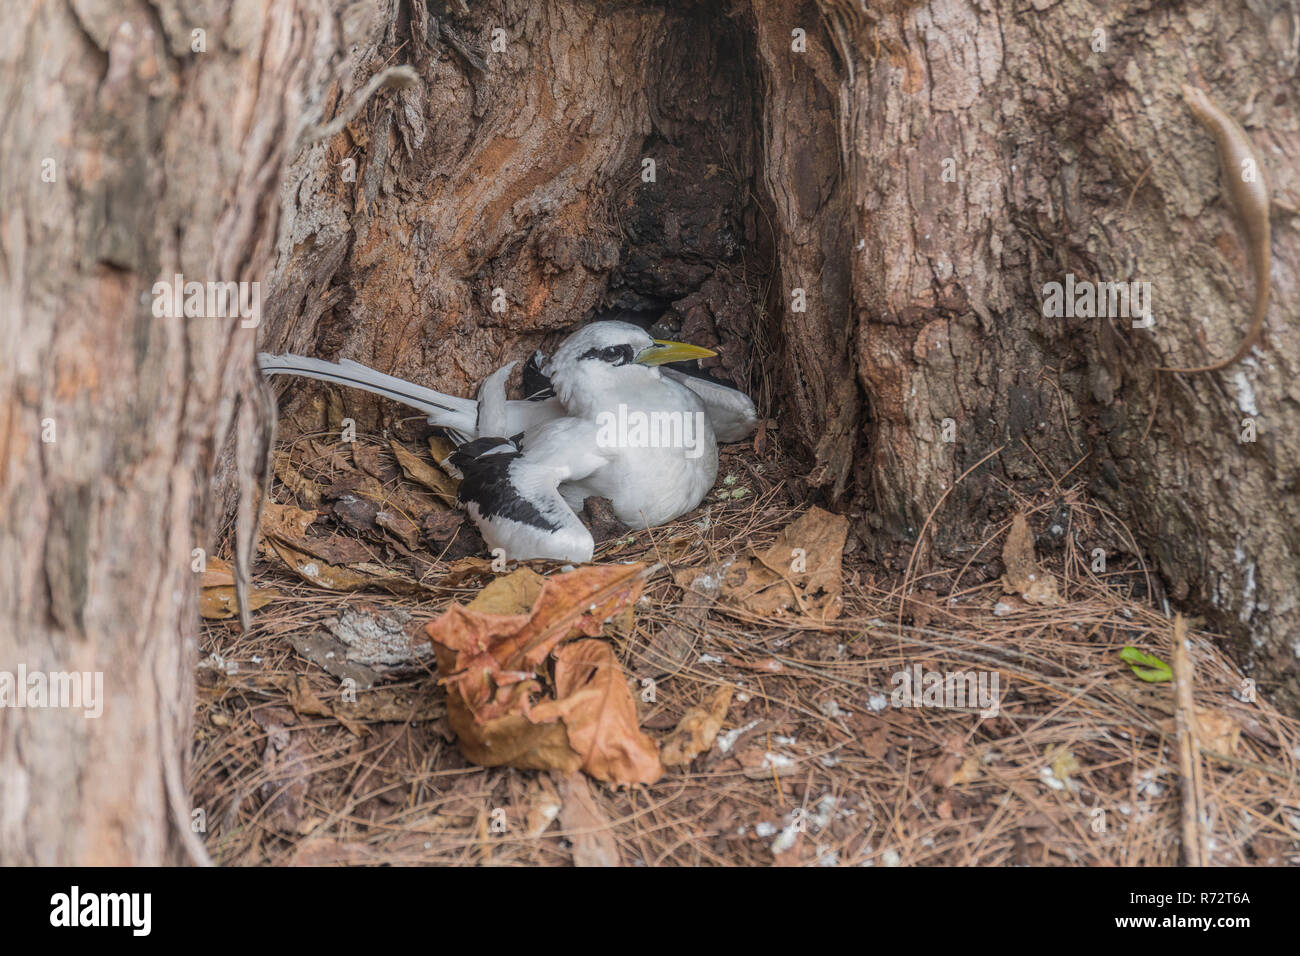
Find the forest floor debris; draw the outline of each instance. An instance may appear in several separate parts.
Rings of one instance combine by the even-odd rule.
[[[618,691],[622,731],[645,739],[637,755],[600,753],[590,765],[654,757],[653,783],[611,784],[570,770],[573,760],[539,764],[552,770],[476,766],[462,753],[449,689],[428,654],[428,626],[455,604],[468,608],[536,578],[495,610],[528,621],[542,583],[565,573],[554,566],[500,569],[454,544],[472,533],[448,508],[436,448],[359,439],[359,448],[328,444],[318,435],[281,450],[265,547],[254,570],[262,601],[247,634],[231,619],[224,565],[211,565],[203,585],[216,591],[203,635],[191,786],[213,858],[223,864],[734,865],[1166,865],[1180,862],[1183,824],[1173,682],[1141,678],[1120,654],[1127,647],[1161,660],[1172,659],[1173,619],[1150,601],[1151,581],[1136,555],[1122,553],[1114,520],[1076,488],[1045,484],[1037,500],[1017,498],[974,557],[952,567],[912,568],[907,548],[870,561],[845,520],[797,503],[779,458],[725,453],[716,490],[696,512],[671,525],[609,538],[596,551],[605,575],[650,568],[638,594],[596,636],[568,639],[570,697],[602,671],[602,693]],[[1201,806],[1205,861],[1211,864],[1300,864],[1300,722],[1279,713],[1234,663],[1225,643],[1192,623],[1189,633],[1202,778]],[[590,725],[593,700],[566,706],[561,692],[550,706]],[[1069,533],[1050,533],[1064,512]],[[432,641],[445,666],[450,647]],[[1095,570],[1100,546],[1110,569]],[[1049,579],[1051,594],[1029,585]]]

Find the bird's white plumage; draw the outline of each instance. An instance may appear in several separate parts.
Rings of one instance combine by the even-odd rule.
[[[490,549],[501,548],[509,559],[546,558],[577,563],[590,562],[594,548],[592,536],[560,490],[569,480],[584,478],[607,465],[609,460],[595,449],[595,430],[592,424],[581,419],[565,417],[545,423],[525,437],[522,453],[507,463],[506,472],[511,492],[530,503],[551,527],[544,528],[500,514],[489,513],[476,501],[466,500],[466,510],[479,528]]]
[[[743,440],[754,432],[758,422],[756,409],[752,400],[742,392],[716,382],[680,372],[674,369],[664,368],[661,373],[692,391],[703,403],[717,441],[727,443]]]
[[[634,528],[664,524],[695,508],[714,483],[717,471],[717,442],[741,440],[758,424],[753,402],[741,391],[653,365],[655,352],[667,348],[635,324],[608,321],[590,324],[566,338],[541,370],[549,378],[556,397],[540,401],[507,401],[504,387],[514,362],[487,377],[480,387],[478,401],[447,396],[345,360],[338,363],[296,356],[258,356],[265,374],[295,374],[350,385],[392,398],[425,412],[430,423],[450,428],[471,440],[454,458],[463,473],[462,502],[490,548],[502,548],[511,561],[540,557],[579,562],[592,559],[592,537],[576,515],[587,496],[607,497],[620,521]],[[641,417],[678,423],[680,443],[645,444],[610,426]]]

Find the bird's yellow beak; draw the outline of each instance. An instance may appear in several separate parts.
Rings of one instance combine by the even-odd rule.
[[[640,352],[635,359],[636,363],[649,366],[656,366],[668,363],[713,357],[717,355],[717,351],[689,344],[665,340],[653,340],[654,344]]]

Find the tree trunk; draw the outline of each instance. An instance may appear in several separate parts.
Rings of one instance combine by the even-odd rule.
[[[1300,710],[1296,657],[1300,655],[1300,493],[1295,381],[1300,370],[1300,329],[1294,323],[1300,252],[1295,229],[1300,123],[1296,113],[1296,13],[1280,5],[1232,3],[1115,11],[1071,0],[1029,9],[936,2],[893,17],[854,16],[842,5],[836,36],[859,81],[843,85],[855,237],[866,244],[854,260],[855,363],[873,411],[870,479],[879,529],[913,540],[934,504],[951,488],[925,546],[951,558],[963,554],[1014,506],[1006,488],[1042,486],[1070,472],[1125,525],[1168,584],[1169,594],[1236,636],[1263,689]],[[1196,63],[1224,108],[1249,130],[1290,217],[1274,214],[1273,305],[1260,358],[1215,373],[1158,376],[1158,366],[1198,366],[1230,354],[1246,332],[1253,296],[1246,251],[1222,194],[1214,144],[1177,95]],[[1150,281],[1155,328],[1135,330],[1128,319],[1044,318],[1044,288],[1069,274],[1093,282]],[[955,488],[956,478],[1000,445],[1002,453]],[[940,438],[945,417],[956,422],[955,444]],[[1243,442],[1251,419],[1259,439]],[[951,157],[955,182],[940,174]]]
[[[3,46],[7,208],[0,232],[6,356],[0,382],[11,403],[0,430],[4,562],[0,600],[14,626],[0,640],[0,668],[103,670],[109,704],[98,722],[54,711],[0,711],[0,861],[154,862],[178,856],[162,820],[189,814],[180,785],[195,626],[191,550],[210,545],[212,477],[227,505],[254,468],[260,424],[252,371],[253,334],[234,321],[155,318],[140,298],[157,278],[266,279],[260,348],[350,358],[429,386],[467,395],[483,375],[594,315],[631,314],[720,351],[719,372],[753,393],[776,423],[761,439],[803,459],[809,493],[851,511],[864,544],[885,561],[916,549],[922,563],[966,558],[1015,507],[1015,496],[1082,482],[1134,535],[1114,540],[1151,559],[1178,600],[1241,638],[1266,688],[1300,707],[1293,636],[1300,627],[1295,393],[1300,332],[1292,323],[1300,255],[1292,218],[1274,218],[1274,302],[1263,354],[1225,372],[1158,378],[1153,368],[1228,355],[1250,311],[1246,258],[1221,195],[1213,146],[1176,94],[1196,63],[1224,109],[1242,119],[1264,157],[1277,196],[1297,205],[1294,14],[1265,4],[1104,9],[1075,0],[1049,4],[739,0],[729,4],[499,0],[486,4],[362,0],[328,16],[307,0],[239,0],[227,20],[161,2],[157,15],[120,15],[104,0],[33,1]],[[1043,288],[1069,274],[1091,281],[1150,281],[1157,322],[1044,317]],[[338,133],[295,151],[300,112],[338,114],[372,75],[397,62],[415,66],[421,85],[379,93]],[[315,384],[288,385],[286,430],[320,428]],[[349,397],[372,426],[392,407]],[[207,28],[208,53],[190,53],[192,28]],[[56,159],[57,182],[40,180],[43,158]],[[1240,442],[1245,417],[1257,422],[1258,441]],[[57,441],[40,442],[41,420],[55,421]]]
[[[239,3],[236,17],[169,1],[128,8],[110,0],[30,1],[7,13],[0,68],[6,163],[0,174],[5,206],[0,232],[0,296],[4,357],[0,370],[0,551],[1,671],[102,673],[102,716],[86,718],[84,709],[0,709],[0,864],[156,864],[204,855],[191,830],[183,764],[189,749],[197,625],[195,549],[212,552],[212,478],[242,396],[259,396],[252,373],[256,330],[233,318],[159,317],[155,312],[154,282],[263,280],[273,254],[282,167],[306,96],[322,87],[324,70],[340,42],[337,25],[310,3],[285,0]],[[255,414],[243,414],[241,429],[255,429]]]

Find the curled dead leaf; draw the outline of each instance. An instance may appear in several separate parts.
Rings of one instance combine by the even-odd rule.
[[[212,556],[207,558],[200,576],[200,587],[205,588],[234,585],[234,577],[233,570],[227,561],[218,557]]]
[[[533,719],[541,721],[556,719],[563,723],[571,746],[582,758],[581,769],[595,778],[616,783],[653,783],[664,773],[657,744],[639,729],[635,702],[629,689],[626,676],[609,643],[594,639],[583,639],[566,644],[555,651],[555,700],[542,702],[533,708]]]
[[[390,443],[396,459],[406,477],[422,485],[431,491],[445,504],[455,506],[459,483],[441,470],[436,468],[395,440]]]
[[[261,530],[264,535],[278,537],[293,541],[305,536],[307,527],[317,519],[319,512],[312,510],[305,510],[292,505],[280,504],[267,498],[261,516]]]
[[[725,685],[718,689],[710,700],[688,709],[672,734],[662,745],[661,760],[666,767],[688,764],[696,757],[710,748],[722,726],[735,689]]]
[[[562,805],[560,812],[561,825],[572,843],[574,866],[579,867],[601,867],[620,866],[622,863],[611,821],[592,794],[588,782],[579,774],[557,779]]]
[[[617,782],[640,782],[656,779],[662,771],[654,743],[637,727],[635,707],[623,672],[608,643],[581,640],[560,649],[561,644],[581,636],[599,636],[606,620],[638,599],[646,578],[644,565],[593,566],[545,578],[524,567],[492,583],[468,606],[455,605],[425,627],[437,654],[441,682],[447,687],[448,718],[466,759],[487,766],[505,765],[570,773],[580,768],[597,777]],[[555,651],[556,660],[553,696],[542,699],[545,661]]]
[[[798,519],[782,530],[770,548],[737,559],[726,571],[721,590],[722,603],[757,616],[769,616],[789,610],[820,619],[833,619],[842,612],[842,558],[849,526],[847,518],[813,507]]]
[[[206,620],[222,620],[234,617],[239,613],[235,588],[232,586],[202,587],[199,597],[199,614]],[[253,588],[249,594],[249,610],[256,610],[268,604],[280,594],[273,589],[265,589]]]
[[[316,586],[338,591],[350,591],[370,587],[379,587],[397,593],[408,593],[423,590],[422,586],[412,578],[373,562],[358,563],[350,566],[335,565],[300,551],[272,538],[269,542],[273,550],[290,569],[305,581]]]
[[[1065,603],[1059,595],[1054,576],[1039,565],[1036,556],[1033,536],[1024,513],[1016,513],[1003,547],[1002,555],[1005,571],[1002,580],[1003,590],[1009,594],[1017,594],[1027,603],[1042,606],[1058,606]]]
[[[314,482],[304,476],[293,463],[287,453],[277,453],[273,462],[273,471],[275,475],[288,490],[310,507],[315,508],[320,505],[322,496],[321,488]]]

